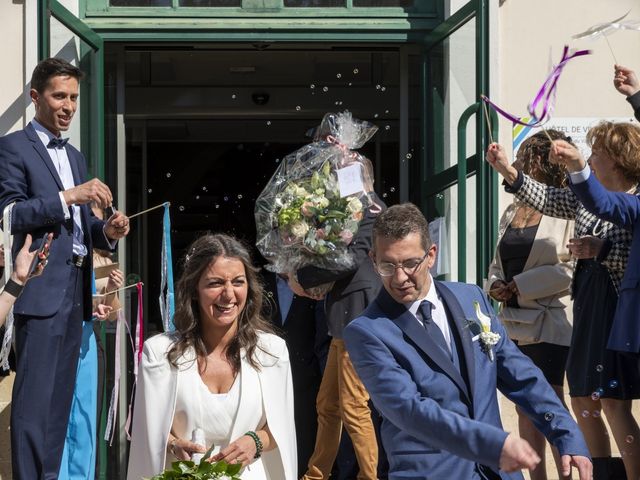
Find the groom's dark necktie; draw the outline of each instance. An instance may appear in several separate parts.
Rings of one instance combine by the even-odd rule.
[[[420,303],[419,309],[422,319],[424,327],[430,337],[443,351],[451,359],[451,351],[446,341],[443,333],[439,326],[433,321],[432,312],[434,306],[429,300],[425,300]]]

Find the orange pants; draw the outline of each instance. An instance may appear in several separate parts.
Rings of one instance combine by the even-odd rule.
[[[330,345],[326,366],[317,398],[318,426],[315,448],[308,464],[308,469],[302,480],[325,480],[329,478],[339,447],[343,423],[352,441],[359,468],[358,480],[377,480],[378,446],[368,404],[369,396],[351,362],[343,340],[333,339]]]

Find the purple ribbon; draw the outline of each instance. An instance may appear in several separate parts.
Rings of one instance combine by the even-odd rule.
[[[535,127],[546,123],[549,119],[555,103],[557,84],[564,67],[573,58],[590,54],[591,50],[579,50],[569,54],[569,46],[564,46],[563,52],[561,60],[552,70],[532,101],[528,105],[527,109],[533,121],[528,123],[520,120],[520,118],[507,112],[491,101],[488,97],[481,95],[481,100],[488,104],[498,113],[514,123],[531,127]],[[538,114],[537,112],[542,101],[542,111]]]

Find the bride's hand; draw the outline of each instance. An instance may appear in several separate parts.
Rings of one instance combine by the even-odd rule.
[[[255,442],[249,435],[244,435],[237,439],[219,452],[219,453],[211,457],[210,461],[215,462],[223,460],[230,464],[242,464],[242,468],[248,465],[253,461],[257,451]]]
[[[189,441],[175,437],[168,442],[168,448],[171,453],[179,460],[190,460],[193,453],[206,453],[206,447]]]

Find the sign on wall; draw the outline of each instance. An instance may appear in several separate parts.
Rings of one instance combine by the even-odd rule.
[[[556,130],[560,131],[571,138],[572,142],[578,147],[585,158],[589,158],[591,151],[586,139],[587,133],[591,127],[595,126],[601,121],[605,120],[613,122],[636,122],[631,115],[630,117],[610,117],[606,118],[592,117],[560,117],[552,119],[543,127],[548,130]],[[523,141],[541,130],[539,127],[532,128],[521,125],[514,125],[512,132],[512,137],[514,157]],[[523,118],[522,121],[529,121],[531,118]]]

